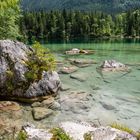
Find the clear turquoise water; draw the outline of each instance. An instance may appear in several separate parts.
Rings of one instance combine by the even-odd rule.
[[[140,42],[138,41],[133,41],[127,40],[129,41],[125,41],[121,40],[123,41],[104,41],[97,42],[81,43],[67,43],[69,44],[63,43],[57,43],[44,45],[48,48],[54,52],[57,52],[58,54],[62,54],[67,50],[69,50],[73,48],[86,49],[94,49],[96,53],[94,55],[82,56],[78,56],[81,58],[90,58],[95,59],[99,61],[106,59],[116,59],[125,63],[130,62],[139,62],[140,60]]]
[[[118,122],[126,125],[132,127],[130,128],[139,129],[140,127],[140,44],[139,40],[135,41],[131,40],[124,41],[123,39],[119,41],[102,41],[83,43],[80,42],[76,43],[63,43],[45,44],[45,48],[46,47],[53,51],[57,59],[63,61],[68,58],[72,58],[93,59],[99,63],[90,67],[84,68],[79,69],[77,73],[83,73],[87,74],[89,78],[84,82],[80,82],[76,80],[71,79],[69,75],[59,75],[63,83],[70,87],[70,91],[84,91],[93,94],[94,100],[89,100],[90,110],[87,114],[80,113],[76,114],[63,111],[57,115],[57,119],[55,118],[56,121],[69,120],[75,120],[82,119],[86,121],[93,121],[99,119],[102,124],[109,124],[113,122]],[[107,60],[110,59],[114,59],[121,62],[125,64],[129,64],[131,68],[131,73],[124,75],[126,73],[108,73],[104,74],[104,79],[109,82],[105,82],[96,70],[96,68],[101,64],[103,60]],[[73,48],[90,49],[95,50],[95,53],[91,55],[68,56],[64,54],[66,50],[69,50]],[[114,106],[116,108],[113,110],[108,110],[104,108],[101,104],[101,102]],[[93,91],[91,87],[94,86],[98,86],[101,90]]]

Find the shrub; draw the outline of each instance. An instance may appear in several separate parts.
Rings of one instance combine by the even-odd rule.
[[[25,131],[21,130],[18,135],[16,139],[17,140],[27,140],[27,135]]]
[[[84,136],[84,140],[91,140],[92,138],[90,137],[92,137],[90,133],[85,133]]]
[[[140,132],[136,132],[136,136],[138,140],[140,140]]]
[[[36,43],[32,46],[34,50],[33,54],[29,54],[30,58],[28,62],[27,63],[29,70],[25,75],[29,82],[31,82],[35,80],[40,80],[42,76],[42,72],[45,71],[51,71],[55,70],[56,66],[56,62],[54,57],[49,50],[50,49],[45,48],[42,46],[41,46],[39,42],[34,42]]]
[[[63,129],[59,128],[53,128],[51,131],[52,135],[53,133],[53,138],[50,140],[72,140],[64,131]]]
[[[134,134],[134,131],[128,127],[127,126],[116,123],[112,123],[110,126],[113,128],[115,128],[122,131],[128,132],[130,134]]]

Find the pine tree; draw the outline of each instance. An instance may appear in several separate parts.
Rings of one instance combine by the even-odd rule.
[[[19,36],[20,38],[18,23],[20,17],[20,13],[19,0],[1,0],[0,3],[0,39],[17,39]]]
[[[28,38],[28,41],[32,43],[34,40],[43,41],[55,39],[55,40],[59,39],[60,40],[69,40],[73,38],[86,37],[88,38],[91,37],[95,38],[98,37],[102,37],[123,36],[131,36],[135,37],[140,35],[140,10],[132,11],[130,11],[126,13],[119,14],[114,16],[105,14],[100,12],[90,12],[72,11],[68,11],[64,10],[62,11],[55,11],[47,12],[43,11],[39,12],[25,12],[20,24],[20,28],[24,38]]]
[[[65,31],[65,21],[62,15],[60,15],[60,17],[58,19],[57,24],[57,28],[58,26],[56,33],[57,35],[55,36],[59,39],[65,40],[66,36]]]

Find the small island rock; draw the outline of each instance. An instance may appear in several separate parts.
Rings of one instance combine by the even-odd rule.
[[[123,71],[124,72],[129,70],[129,68],[125,65],[122,63],[118,62],[115,60],[105,60],[101,66],[99,67],[103,70],[101,71]]]

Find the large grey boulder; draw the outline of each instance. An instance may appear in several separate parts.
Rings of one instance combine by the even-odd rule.
[[[32,98],[44,96],[56,93],[61,87],[61,83],[59,77],[59,76],[56,71],[48,72],[44,71],[42,74],[42,78],[39,81],[29,82],[26,77],[26,72],[28,72],[29,71],[28,66],[29,58],[29,54],[32,55],[33,53],[33,49],[20,42],[8,40],[0,40],[0,97],[14,99],[22,99],[20,98],[30,99]]]
[[[32,83],[24,94],[25,97],[32,98],[30,97],[44,96],[54,94],[58,92],[58,91],[61,87],[61,83],[59,78],[59,74],[58,76],[57,72],[53,71],[54,72],[43,72],[42,77],[42,79],[37,82]]]
[[[0,87],[5,87],[5,84],[8,78],[7,71],[11,71],[11,69],[14,73],[14,77],[16,78],[16,81],[13,81],[19,83],[17,82],[25,81],[24,73],[27,71],[26,65],[22,64],[27,61],[28,61],[28,55],[26,55],[32,51],[23,44],[23,43],[11,41],[9,40],[0,40]]]

